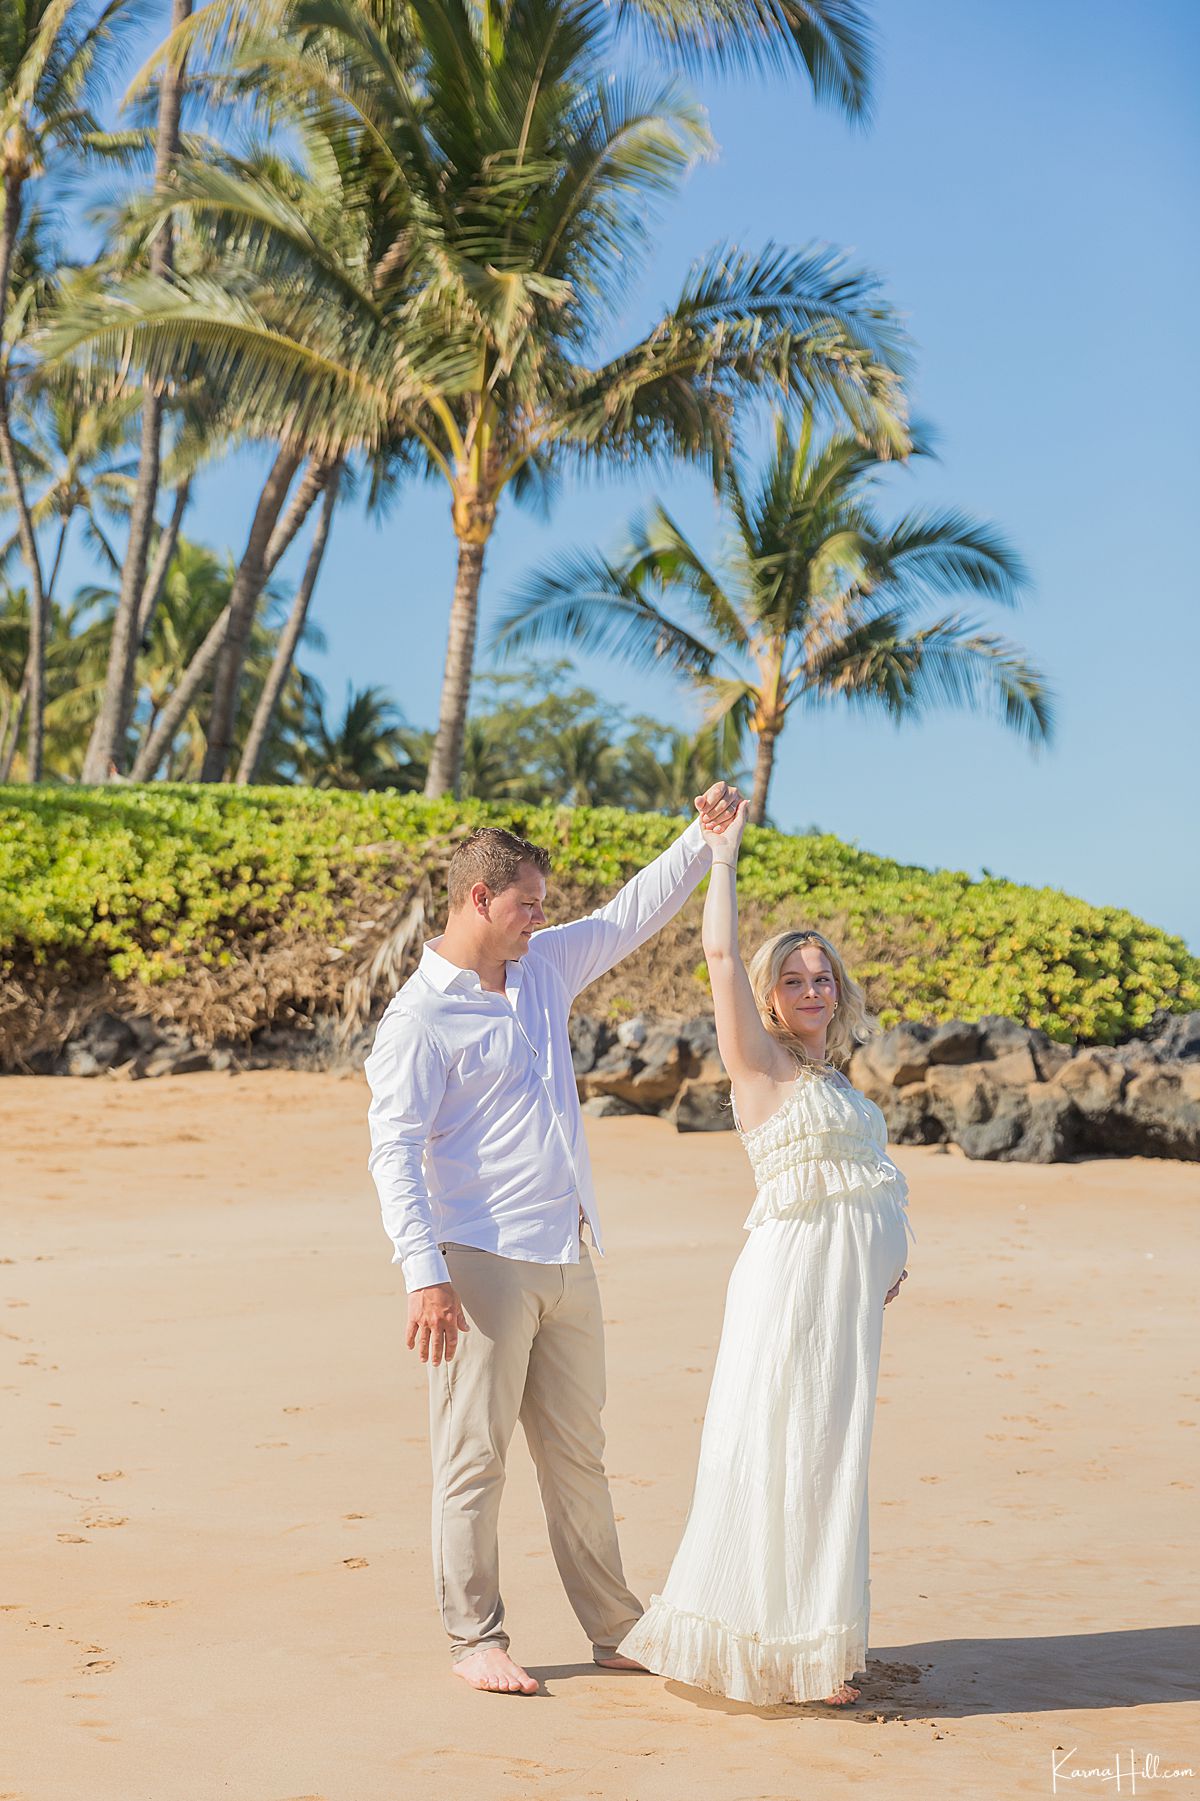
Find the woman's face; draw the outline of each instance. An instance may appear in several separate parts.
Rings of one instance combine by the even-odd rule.
[[[826,953],[819,944],[807,943],[797,947],[784,962],[773,998],[776,1012],[784,1026],[805,1040],[821,1041],[833,1018],[838,998],[836,979]]]

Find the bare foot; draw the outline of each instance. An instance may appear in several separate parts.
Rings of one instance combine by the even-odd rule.
[[[650,1673],[645,1666],[629,1657],[624,1656],[618,1652],[607,1657],[594,1659],[597,1666],[602,1668],[623,1671],[632,1671],[644,1673]]]
[[[861,1691],[845,1681],[836,1693],[825,1699],[825,1704],[833,1706],[843,1706],[851,1704],[860,1697]]]
[[[452,1664],[453,1672],[474,1689],[492,1692],[529,1695],[537,1693],[539,1684],[527,1671],[513,1661],[504,1650],[498,1647],[484,1647]]]

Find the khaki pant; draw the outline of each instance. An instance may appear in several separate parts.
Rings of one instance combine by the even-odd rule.
[[[508,1447],[519,1418],[535,1463],[552,1551],[568,1597],[598,1656],[611,1655],[643,1611],[625,1584],[610,1496],[603,1466],[605,1379],[602,1315],[598,1285],[588,1249],[581,1243],[579,1264],[551,1265],[519,1261],[474,1248],[449,1244],[441,1247],[472,1330],[460,1336],[455,1358],[430,1369],[434,1570],[439,1602],[454,1661],[487,1644],[508,1648],[499,1583],[498,1522]]]

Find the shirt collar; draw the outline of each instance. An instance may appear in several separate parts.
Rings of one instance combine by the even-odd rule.
[[[457,982],[466,987],[482,990],[482,985],[477,971],[457,965],[441,955],[437,948],[443,942],[444,934],[440,934],[423,943],[420,967],[423,975],[440,992],[445,993]],[[506,988],[509,995],[514,996],[521,985],[522,967],[520,960],[509,960],[506,964]]]

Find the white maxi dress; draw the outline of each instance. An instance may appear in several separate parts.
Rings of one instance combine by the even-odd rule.
[[[621,1651],[662,1676],[759,1706],[826,1698],[865,1666],[869,1619],[868,1463],[879,1367],[885,1295],[905,1266],[909,1228],[905,1179],[888,1154],[883,1112],[843,1077],[805,1068],[780,1109],[760,1127],[739,1133],[753,1166],[758,1193],[745,1225],[749,1235],[729,1280],[724,1321],[703,1428],[694,1494],[680,1545],[663,1588],[621,1646]]]

